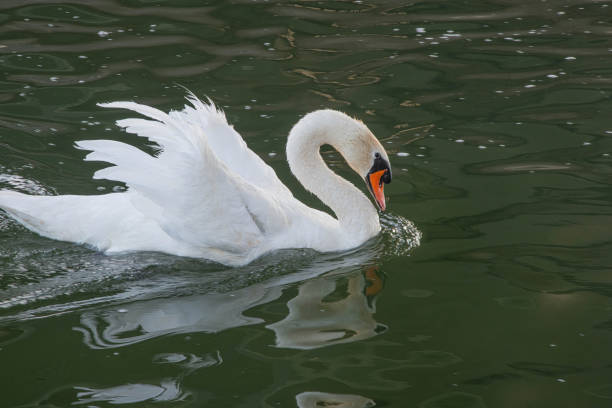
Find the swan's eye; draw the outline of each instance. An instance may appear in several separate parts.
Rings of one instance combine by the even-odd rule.
[[[376,152],[374,155],[375,158],[377,159],[381,157],[380,153]]]

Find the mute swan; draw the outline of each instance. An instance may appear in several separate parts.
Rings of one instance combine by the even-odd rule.
[[[100,107],[129,109],[151,119],[133,118],[116,121],[117,125],[158,145],[159,153],[154,156],[126,143],[109,140],[85,140],[76,142],[76,148],[91,151],[84,160],[109,162],[114,165],[95,172],[94,178],[125,182],[129,189],[125,192],[88,196],[75,195],[35,196],[6,190],[0,191],[0,207],[28,229],[49,238],[86,244],[107,253],[131,251],[155,251],[184,256],[204,258],[231,266],[243,265],[272,250],[287,248],[310,248],[322,252],[346,250],[360,245],[380,231],[378,213],[368,198],[356,187],[330,170],[318,152],[322,145],[329,144],[339,151],[353,170],[363,177],[380,210],[385,210],[384,183],[391,183],[391,171],[386,151],[365,124],[338,111],[320,110],[307,114],[296,123],[288,136],[286,152],[291,171],[307,190],[313,193],[334,212],[337,218],[308,207],[296,199],[271,168],[253,152],[210,100],[205,104],[190,93],[184,110],[166,113],[151,107],[131,102],[100,103]]]

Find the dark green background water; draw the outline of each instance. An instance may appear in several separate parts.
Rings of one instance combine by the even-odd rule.
[[[269,255],[244,268],[231,269],[201,261],[154,254],[103,255],[80,246],[43,239],[0,215],[0,407],[124,406],[129,407],[454,407],[612,407],[612,3],[605,1],[441,1],[405,2],[92,0],[88,1],[2,0],[0,4],[0,187],[36,194],[101,194],[123,186],[90,178],[102,164],[82,162],[85,153],[72,148],[76,139],[112,138],[143,146],[142,141],[118,131],[113,123],[126,113],[95,107],[98,102],[129,99],[167,109],[183,106],[184,87],[218,102],[252,149],[263,157],[302,201],[321,207],[290,175],[283,152],[287,132],[300,115],[321,107],[336,108],[363,119],[385,144],[395,173],[387,191],[389,211],[382,236],[348,254],[323,255],[297,250]],[[333,153],[327,156],[342,175],[361,183]]]

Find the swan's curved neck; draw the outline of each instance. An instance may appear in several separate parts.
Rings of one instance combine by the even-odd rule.
[[[369,199],[357,188],[351,183],[330,170],[321,157],[320,150],[322,145],[329,144],[337,150],[344,156],[343,149],[346,145],[355,142],[355,138],[351,133],[356,131],[356,121],[342,113],[331,110],[323,110],[310,113],[304,117],[292,128],[287,141],[287,159],[292,172],[305,188],[314,194],[335,213],[341,228],[349,234],[355,234],[354,238],[360,238],[364,235],[372,236],[380,230],[379,220],[377,211]]]

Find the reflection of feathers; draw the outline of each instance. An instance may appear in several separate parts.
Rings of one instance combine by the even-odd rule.
[[[185,281],[180,273],[173,275],[172,292],[185,296],[163,297],[154,285],[148,285],[148,295],[156,295],[149,299],[132,302],[124,311],[116,306],[88,311],[81,315],[80,325],[74,329],[82,333],[85,344],[94,349],[123,347],[171,333],[218,332],[235,327],[263,323],[260,318],[250,316],[244,312],[279,299],[289,286],[298,288],[298,295],[288,303],[290,316],[270,327],[279,336],[277,342],[285,347],[294,347],[306,344],[310,347],[321,347],[339,342],[350,342],[370,337],[380,333],[371,330],[374,308],[368,304],[363,293],[364,280],[362,273],[363,265],[371,263],[380,255],[376,246],[368,245],[358,251],[350,251],[340,254],[315,254],[310,251],[279,252],[270,258],[244,267],[226,270],[223,274],[204,274],[194,281],[190,274]],[[322,300],[343,285],[348,278],[347,297],[333,303],[333,307],[325,313],[320,312]],[[303,319],[298,322],[306,336],[295,344],[290,343],[287,333],[299,333],[299,328],[292,332],[291,327],[298,315]],[[338,339],[339,327],[358,333],[345,339]],[[317,331],[328,331],[331,327],[336,331],[330,335],[316,336]],[[199,289],[203,289],[205,293],[192,294]],[[329,341],[330,337],[336,337],[335,341]]]
[[[323,278],[308,281],[302,284],[296,297],[288,302],[289,313],[287,318],[267,326],[276,333],[276,346],[281,347],[303,349],[309,349],[327,346],[340,343],[346,343],[369,338],[383,331],[385,327],[376,322],[373,317],[375,306],[369,304],[364,292],[365,284],[363,275],[357,274],[349,278],[346,297],[335,301],[324,301],[325,297],[335,292],[338,282]]]

